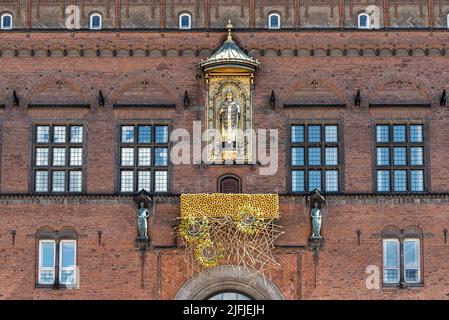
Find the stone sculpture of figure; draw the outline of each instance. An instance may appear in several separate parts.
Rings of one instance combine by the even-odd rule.
[[[144,203],[140,202],[138,211],[137,212],[137,216],[138,228],[139,238],[143,238],[148,239],[148,231],[147,233],[148,227],[147,218],[149,217],[150,213],[148,209],[144,207]]]
[[[312,225],[312,234],[311,238],[314,239],[320,239],[321,237],[320,233],[321,227],[322,216],[321,211],[318,207],[318,203],[314,203],[314,209],[313,207],[311,211]]]
[[[237,133],[240,116],[241,111],[238,102],[234,101],[232,91],[228,90],[226,93],[226,98],[222,103],[219,109],[220,129],[222,140],[225,144],[225,146],[235,148],[236,143],[237,139]]]

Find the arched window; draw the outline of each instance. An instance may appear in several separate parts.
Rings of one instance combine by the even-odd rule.
[[[281,18],[279,14],[275,13],[270,13],[268,17],[268,25],[269,29],[279,29],[281,25]]]
[[[90,15],[90,29],[92,29],[97,30],[102,28],[102,18],[101,14],[95,13],[94,13]]]
[[[369,15],[365,13],[362,13],[358,15],[358,28],[361,29],[369,29],[370,27],[370,19]]]
[[[6,13],[1,15],[1,29],[12,29],[12,15],[8,13]]]
[[[218,189],[220,193],[240,193],[241,191],[241,182],[239,177],[234,175],[222,175],[218,180]]]
[[[187,13],[181,13],[179,17],[179,28],[182,29],[191,29],[191,15]]]

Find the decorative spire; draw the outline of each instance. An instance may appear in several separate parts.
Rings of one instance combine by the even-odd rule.
[[[226,27],[228,30],[228,34],[227,41],[232,41],[232,32],[233,26],[231,22],[231,18],[230,20],[229,18],[228,23],[226,26]]]

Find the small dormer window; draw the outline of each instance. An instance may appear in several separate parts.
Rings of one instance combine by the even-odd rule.
[[[269,15],[268,19],[268,23],[269,29],[280,29],[281,20],[280,15],[276,13],[273,13]]]
[[[90,29],[97,30],[101,29],[102,27],[102,17],[100,14],[96,13],[90,15]]]
[[[1,15],[1,29],[12,29],[12,15],[10,14],[5,14]]]
[[[179,28],[182,29],[191,29],[191,15],[187,13],[184,13],[179,16]]]
[[[360,13],[358,17],[358,28],[361,29],[369,29],[370,27],[370,20],[369,15],[365,13]]]

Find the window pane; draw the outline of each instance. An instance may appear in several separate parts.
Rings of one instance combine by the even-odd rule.
[[[70,270],[61,270],[61,278],[60,280],[61,284],[75,284],[76,282],[75,271],[74,269]]]
[[[411,191],[415,192],[419,192],[424,191],[424,182],[423,171],[421,170],[411,170],[411,178],[410,176],[411,184]]]
[[[139,126],[138,129],[138,143],[151,143],[151,126]]]
[[[134,164],[134,148],[121,148],[121,165],[124,166],[133,166]]]
[[[82,190],[82,172],[80,171],[70,171],[69,176],[69,191],[72,192],[81,192]]]
[[[388,165],[390,164],[389,153],[389,148],[387,147],[378,147],[377,150],[377,165]]]
[[[138,165],[141,166],[151,166],[151,148],[139,148],[138,151]]]
[[[168,126],[156,126],[155,129],[155,143],[168,143]]]
[[[66,150],[65,148],[53,148],[53,166],[64,166],[66,162],[65,160]]]
[[[292,173],[292,191],[295,192],[304,192],[304,171],[300,170],[293,170]]]
[[[303,166],[304,164],[304,148],[302,147],[294,147],[290,150],[292,150],[292,165],[295,166]]]
[[[293,170],[292,173],[292,191],[295,192],[303,192],[305,191],[304,184],[304,171],[302,170]]]
[[[40,267],[43,268],[53,268],[55,265],[55,243],[52,241],[42,241],[40,242],[41,248],[41,261],[40,259],[41,264]]]
[[[291,127],[291,139],[292,143],[300,143],[304,142],[304,126],[296,125],[295,125]]]
[[[312,170],[308,172],[308,191],[312,191],[316,189],[317,189],[321,191],[321,171],[313,170]]]
[[[43,269],[45,270],[40,270],[40,274],[39,283],[42,284],[53,284],[55,280],[55,271],[54,269],[50,270],[46,269],[48,270]]]
[[[395,170],[394,173],[394,191],[400,192],[404,192],[407,191],[407,174],[406,170]]]
[[[397,283],[399,280],[399,270],[395,268],[396,269],[384,269],[384,282],[387,283]]]
[[[387,125],[378,125],[376,128],[376,141],[379,142],[389,142],[389,126]]]
[[[419,242],[416,240],[405,240],[404,243],[404,263],[405,267],[419,267],[419,246]]]
[[[155,174],[155,192],[167,192],[168,190],[168,184],[167,171],[156,171]]]
[[[279,17],[276,15],[271,15],[270,18],[270,25],[272,28],[276,28],[279,27]]]
[[[410,150],[410,164],[413,165],[423,165],[423,148],[421,147],[411,147]]]
[[[65,190],[65,172],[63,171],[53,171],[52,178],[52,191],[55,192],[64,192]]]
[[[400,165],[404,166],[407,164],[406,155],[406,147],[395,147],[394,150],[394,165]]]
[[[7,15],[6,15],[2,17],[2,28],[7,29],[13,28],[12,27],[12,21],[11,16]]]
[[[134,190],[134,175],[133,171],[121,171],[121,191],[124,192],[133,192]]]
[[[53,142],[56,143],[65,143],[66,141],[66,127],[64,126],[55,126],[54,129],[54,133]]]
[[[148,192],[152,191],[151,190],[151,171],[138,171],[138,191],[142,190],[143,189]]]
[[[49,141],[49,126],[37,126],[36,137],[36,142],[41,143],[48,143]]]
[[[75,261],[75,243],[73,242],[61,241],[61,267],[63,268],[70,267],[74,267],[76,266]]]
[[[167,166],[168,162],[168,149],[166,148],[155,148],[155,166]]]
[[[123,143],[133,143],[134,141],[134,127],[132,126],[122,126],[121,141]]]
[[[336,125],[326,125],[325,128],[325,142],[338,142],[338,130]]]
[[[325,165],[338,165],[338,148],[334,147],[326,147],[325,150]]]
[[[396,142],[406,142],[406,126],[404,125],[394,125],[393,128],[393,141]]]
[[[47,192],[48,190],[48,172],[46,171],[36,171],[35,176],[35,191],[40,192]]]
[[[418,282],[420,281],[419,276],[419,269],[412,269],[406,268],[405,271],[405,281],[408,282]]]
[[[70,148],[70,166],[82,166],[82,148]]]
[[[385,243],[384,248],[384,267],[399,267],[399,261],[398,252],[399,246],[398,248],[399,243],[395,240],[393,241],[389,240],[385,240],[384,243]]]
[[[182,15],[184,16],[181,16],[181,27],[184,28],[189,28],[189,25],[190,17],[186,15]]]
[[[313,147],[309,148],[308,149],[308,164],[311,165],[321,165],[321,148]]]
[[[359,27],[363,28],[367,28],[368,26],[368,19],[367,15],[363,14],[359,16]]]
[[[83,141],[83,127],[81,126],[71,126],[70,131],[70,143],[82,143]]]
[[[47,166],[48,164],[48,154],[49,156],[48,148],[36,148],[36,166]]]
[[[331,170],[328,170],[324,173],[326,174],[325,179],[326,177],[326,191],[331,192],[337,192],[338,190],[338,171],[334,170],[330,171]]]
[[[410,142],[422,142],[423,140],[422,125],[411,125],[410,128]]]
[[[390,172],[387,170],[381,170],[377,171],[377,188],[379,192],[386,192],[390,191]]]
[[[321,127],[316,125],[311,125],[313,126],[308,126],[308,142],[321,142]]]

